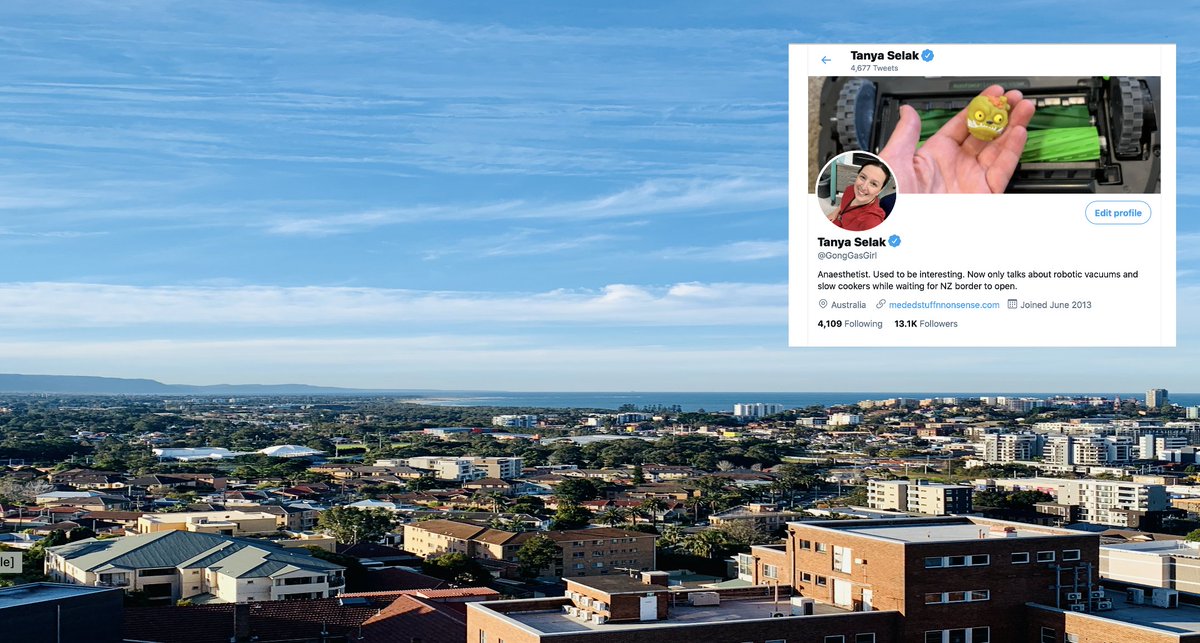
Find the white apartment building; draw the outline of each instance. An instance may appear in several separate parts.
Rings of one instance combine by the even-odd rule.
[[[1138,437],[1138,459],[1149,460],[1169,460],[1165,453],[1166,451],[1182,449],[1189,446],[1189,439],[1185,436],[1167,436],[1143,435]]]
[[[1046,438],[1042,435],[1030,433],[1017,433],[1015,434],[988,434],[983,436],[980,454],[985,462],[993,463],[1028,462],[1040,455]]]
[[[1102,436],[1094,435],[1049,435],[1043,448],[1043,456],[1045,464],[1057,466],[1106,466],[1128,462],[1133,459],[1134,439],[1130,436]]]
[[[1065,505],[1075,505],[1079,507],[1079,521],[1121,527],[1136,526],[1146,513],[1168,510],[1171,504],[1165,485],[1107,480],[1073,480],[1054,478],[1015,478],[989,481],[996,489],[1005,491],[1028,490],[1042,491],[1055,497],[1055,502]]]
[[[500,415],[492,417],[492,424],[495,426],[518,428],[532,428],[536,427],[539,420],[539,415]]]
[[[1075,480],[1067,482],[1058,500],[1062,504],[1078,505],[1080,509],[1079,519],[1084,522],[1127,527],[1136,526],[1138,517],[1148,512],[1164,511],[1170,507],[1170,501],[1164,485],[1102,480]]]
[[[868,480],[868,507],[872,509],[907,512],[928,515],[944,515],[970,513],[972,506],[972,488],[964,485],[933,484],[922,481],[915,482],[906,480]]]
[[[833,426],[854,426],[862,423],[862,414],[840,413],[834,413],[829,418],[828,425]]]
[[[416,469],[431,471],[437,479],[465,482],[487,477],[509,479],[520,477],[523,461],[521,457],[484,457],[472,456],[462,457],[423,456],[410,458],[403,462],[406,466]]]
[[[432,471],[434,476],[439,479],[464,482],[487,477],[486,471],[475,466],[474,458],[463,458],[428,456],[408,458],[405,465],[417,469]]]
[[[734,404],[733,413],[734,417],[747,418],[760,418],[784,412],[784,407],[782,404],[768,403],[751,403],[749,404]]]

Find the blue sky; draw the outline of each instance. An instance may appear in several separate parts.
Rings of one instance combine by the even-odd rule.
[[[1141,390],[1153,385],[1200,392],[1200,225],[1197,221],[1197,111],[1200,13],[1179,9],[1167,25],[1111,2],[1065,21],[1036,2],[1009,2],[996,14],[963,17],[963,3],[930,3],[922,16],[896,3],[862,2],[838,13],[793,3],[609,3],[585,10],[575,3],[145,2],[4,3],[0,8],[0,318],[0,372],[148,377],[174,383],[305,383],[354,387],[543,390]],[[972,41],[1178,42],[1180,208],[1179,348],[1149,350],[823,350],[786,348],[787,43],[828,41],[957,42]]]

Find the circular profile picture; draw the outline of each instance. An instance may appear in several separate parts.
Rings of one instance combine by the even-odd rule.
[[[896,185],[891,169],[876,155],[860,151],[838,154],[826,164],[818,176],[816,194],[824,215],[834,226],[849,231],[865,231],[873,229],[888,219],[895,205],[897,194]]]

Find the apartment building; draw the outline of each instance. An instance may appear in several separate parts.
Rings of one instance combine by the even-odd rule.
[[[984,435],[981,444],[980,455],[985,462],[994,463],[1028,462],[1041,455],[1045,440],[1043,435],[1031,433],[1025,433],[1005,434],[998,433]]]
[[[1135,443],[1133,436],[1123,435],[1113,435],[1103,436],[1091,434],[1089,435],[1052,435],[1047,438],[1043,451],[1044,463],[1053,466],[1108,466],[1116,464],[1126,463],[1132,460]]]
[[[533,428],[537,426],[539,419],[539,415],[504,415],[492,416],[491,421],[493,426],[497,426],[515,428]]]
[[[1063,504],[1079,506],[1079,519],[1084,522],[1122,527],[1138,527],[1146,520],[1170,508],[1170,499],[1163,485],[1103,480],[1074,480],[1065,485],[1058,501]]]
[[[245,511],[231,510],[225,511],[183,512],[173,513],[147,513],[139,517],[137,523],[137,533],[144,534],[175,530],[232,536],[264,535],[276,532],[279,528],[277,519],[274,514],[263,511]]]
[[[610,575],[626,569],[653,570],[656,564],[655,535],[621,529],[607,528],[517,533],[448,520],[432,520],[404,525],[405,550],[424,558],[450,553],[464,553],[503,575],[515,575],[518,562],[517,552],[529,539],[540,536],[548,538],[558,546],[559,557],[538,575],[549,578],[567,578]]]
[[[1165,485],[1114,480],[1100,480],[1096,479],[1074,480],[1055,478],[1015,478],[990,480],[987,485],[1003,491],[1036,490],[1051,494],[1058,505],[1078,507],[1074,514],[1079,521],[1118,527],[1139,528],[1153,527],[1172,506]]]
[[[455,457],[423,456],[406,459],[403,464],[411,468],[429,471],[438,479],[464,482],[488,477],[492,478],[511,479],[520,477],[522,466],[522,459],[518,457]]]
[[[770,403],[740,403],[733,406],[733,416],[740,418],[760,418],[778,414],[784,412],[784,407],[782,404]]]
[[[738,588],[688,589],[669,588],[662,574],[572,579],[561,597],[468,604],[468,643],[631,643],[647,641],[658,643],[849,643],[1007,643],[1044,642],[1113,643],[1117,641],[1182,642],[1200,640],[1200,609],[1193,607],[1160,608],[1134,602],[1101,587],[1096,571],[1099,563],[1099,537],[1094,534],[968,517],[833,521],[791,524],[785,545],[754,547],[746,564],[753,585]]]
[[[344,585],[344,567],[314,557],[301,551],[279,547],[265,541],[178,530],[166,531],[101,540],[87,539],[47,549],[44,572],[54,581],[83,585],[121,587],[129,591],[143,591],[148,598],[166,601],[189,599],[199,602],[225,602],[234,603],[305,598],[324,598],[336,596]]]
[[[924,481],[894,480],[868,480],[868,508],[875,509],[906,512],[928,515],[943,515],[969,513],[972,509],[972,487],[960,485],[935,484]]]

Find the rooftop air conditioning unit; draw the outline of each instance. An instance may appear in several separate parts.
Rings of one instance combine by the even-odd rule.
[[[1178,593],[1176,590],[1161,588],[1154,588],[1152,595],[1152,603],[1155,607],[1166,608],[1178,608]]]
[[[607,621],[607,617],[600,614],[592,614],[592,622],[595,624],[603,624]]]
[[[1086,606],[1082,603],[1074,603],[1069,606],[1071,611],[1080,612],[1086,612]]]
[[[1145,604],[1145,591],[1141,588],[1127,588],[1127,599],[1130,604],[1139,605]]]
[[[1105,591],[1101,590],[1090,591],[1089,597],[1093,599],[1101,599],[1105,598]]]
[[[716,592],[693,592],[688,595],[689,603],[695,606],[715,606],[720,604],[720,595]]]
[[[773,612],[771,616],[773,618],[779,618],[784,617],[787,615],[783,612]]]
[[[1096,610],[1109,610],[1113,609],[1113,601],[1106,599],[1096,601]]]
[[[1078,601],[1082,599],[1082,594],[1078,592],[1070,592],[1072,593],[1067,593],[1066,597],[1068,601]]]

